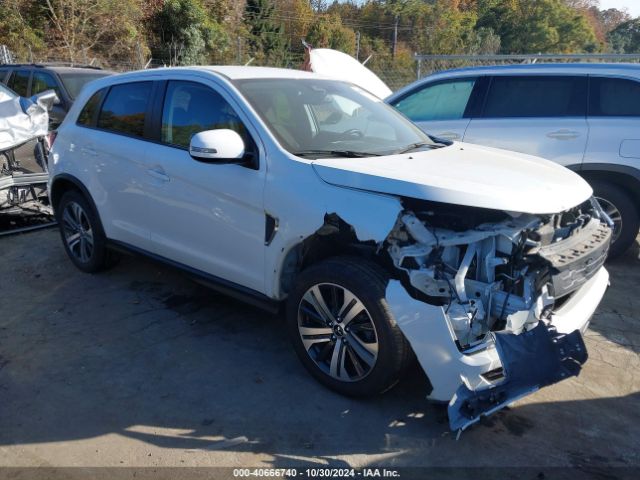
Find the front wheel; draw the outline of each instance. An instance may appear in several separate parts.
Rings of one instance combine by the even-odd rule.
[[[293,345],[302,363],[315,378],[328,387],[342,394],[352,396],[368,396],[383,392],[396,384],[411,357],[410,348],[395,321],[386,302],[385,292],[388,279],[383,270],[373,263],[359,259],[337,257],[314,265],[301,273],[289,297],[287,307],[287,322]]]

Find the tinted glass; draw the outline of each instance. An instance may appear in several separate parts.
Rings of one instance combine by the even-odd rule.
[[[13,90],[19,95],[25,97],[27,96],[28,92],[29,71],[21,70],[13,72],[13,73],[9,81],[8,86]]]
[[[120,132],[130,135],[142,137],[144,133],[145,116],[150,97],[152,82],[138,82],[118,85],[111,87],[98,118],[98,122],[97,127],[105,129]]]
[[[88,72],[66,73],[59,73],[63,84],[71,99],[75,99],[79,94],[83,87],[89,82],[110,75],[112,72]]]
[[[230,105],[217,92],[206,86],[197,83],[178,81],[169,81],[166,91],[162,119],[161,140],[165,143],[188,148],[192,136],[196,133],[207,130],[220,129],[231,129],[239,133],[245,140],[247,145],[247,134],[242,123]]]
[[[405,97],[393,106],[413,121],[450,120],[463,118],[464,114],[476,80],[473,78],[454,81],[427,86]]]
[[[56,93],[59,99],[61,99],[59,88],[57,83],[53,76],[47,73],[41,72],[34,72],[32,80],[32,85],[31,94],[35,95],[44,91],[49,90],[54,90]]]
[[[105,89],[102,89],[94,94],[87,102],[80,113],[78,117],[77,123],[81,125],[89,126],[93,126],[95,115],[100,105]]]
[[[532,117],[553,117],[582,116],[586,115],[586,77],[535,76],[526,77],[509,76],[511,77],[493,77],[485,104],[483,116],[491,118]]]
[[[291,153],[308,158],[342,155],[337,151],[348,151],[352,154],[367,156],[397,153],[418,144],[424,144],[429,148],[434,145],[430,138],[392,107],[357,86],[343,82],[320,79],[280,79],[267,78],[240,80],[234,82],[283,147]]]
[[[591,95],[590,112],[590,116],[640,116],[640,83],[632,80],[609,78],[593,78],[592,76],[590,89]]]

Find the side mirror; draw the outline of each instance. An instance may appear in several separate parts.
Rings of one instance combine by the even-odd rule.
[[[238,133],[229,129],[218,129],[199,132],[192,137],[190,142],[189,151],[191,157],[198,161],[209,162],[239,162],[243,160],[245,153],[245,147],[244,142]]]

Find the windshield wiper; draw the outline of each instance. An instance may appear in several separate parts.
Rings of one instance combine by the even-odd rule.
[[[435,146],[431,143],[427,142],[418,142],[408,146],[403,149],[396,152],[396,154],[403,154],[415,150],[419,148],[428,146],[433,148]]]
[[[363,158],[375,156],[382,156],[378,153],[367,152],[348,150],[306,150],[304,151],[293,152],[294,155],[303,157],[310,156],[316,156],[316,157],[324,155],[331,156],[343,157],[352,158]]]

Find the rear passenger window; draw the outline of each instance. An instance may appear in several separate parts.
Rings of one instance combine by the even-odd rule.
[[[31,94],[34,95],[43,92],[47,90],[54,90],[60,101],[62,101],[60,91],[58,85],[53,76],[47,73],[41,72],[34,72],[32,81],[32,85]]]
[[[424,121],[453,120],[463,118],[464,114],[476,80],[475,78],[471,78],[429,85],[407,96],[393,105],[412,121]]]
[[[20,96],[26,97],[28,93],[29,71],[20,70],[14,72],[10,79],[8,83],[9,88],[15,91]]]
[[[527,77],[509,76],[507,77],[494,77],[492,81],[486,98],[483,116],[487,118],[538,117],[553,117],[586,116],[586,101],[587,81],[585,77],[533,76]]]
[[[248,135],[242,123],[233,109],[219,93],[204,85],[192,82],[180,81],[170,81],[167,87],[163,109],[162,119],[161,140],[165,143],[181,147],[188,148],[192,136],[198,132],[216,129],[231,129],[240,134],[248,145]]]
[[[640,83],[632,80],[612,78],[596,78],[592,77],[590,88],[590,116],[640,116]]]
[[[122,84],[111,87],[99,115],[97,125],[100,128],[133,136],[144,137],[144,132],[145,116],[150,98],[152,86],[152,82],[136,82],[134,83]]]
[[[95,116],[100,105],[102,99],[105,92],[105,88],[95,93],[87,102],[78,116],[77,123],[81,125],[88,126],[93,126],[94,122]]]

